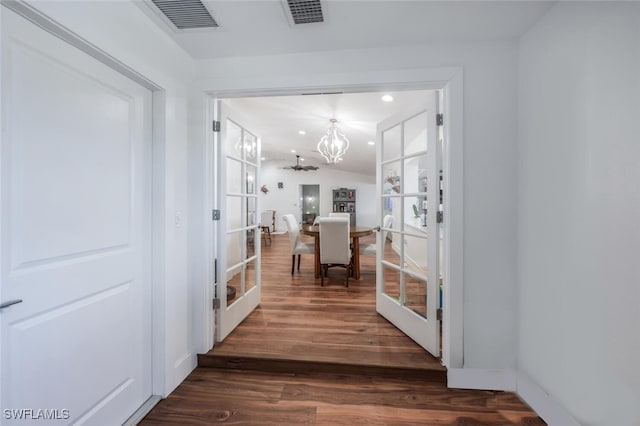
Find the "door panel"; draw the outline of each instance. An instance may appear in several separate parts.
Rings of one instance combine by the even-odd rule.
[[[23,299],[22,303],[1,311],[2,373],[1,398],[2,408],[66,408],[71,421],[107,424],[120,424],[151,396],[150,188],[151,128],[151,93],[116,72],[6,9],[2,14],[2,114],[1,221],[0,300]]]
[[[391,242],[379,238],[377,256],[377,293],[376,304],[378,312],[435,356],[439,356],[439,322],[437,318],[439,280],[437,249],[439,244],[438,225],[435,220],[439,202],[430,183],[436,185],[439,174],[437,160],[440,148],[436,141],[435,114],[435,96],[431,93],[425,101],[425,109],[392,118],[378,125],[378,141],[377,160],[378,178],[377,190],[380,198],[378,220],[382,224],[385,215],[393,215],[392,229],[383,229],[382,235],[387,235]]]
[[[219,290],[221,306],[218,311],[216,339],[221,342],[259,303],[261,295],[260,276],[260,252],[259,203],[257,195],[260,161],[260,142],[258,137],[247,128],[247,123],[238,113],[231,110],[224,102],[217,101],[217,115],[221,125],[220,131],[217,135],[217,144],[219,151],[217,167],[221,177],[220,182],[226,182],[220,189],[219,202],[222,219],[219,223],[217,249],[222,265],[227,265],[220,271]],[[235,297],[226,301],[227,287],[235,287]]]

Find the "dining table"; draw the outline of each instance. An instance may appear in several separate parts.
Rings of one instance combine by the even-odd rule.
[[[359,238],[370,235],[375,231],[372,227],[358,226],[350,226],[349,235],[352,240],[353,260],[354,264],[353,267],[354,271],[353,276],[354,279],[360,279],[360,263],[359,242]],[[314,270],[315,278],[319,278],[321,269],[320,261],[319,242],[320,238],[319,225],[303,224],[301,228],[301,232],[306,235],[313,236],[315,239],[315,248],[314,255],[315,259],[314,266]]]

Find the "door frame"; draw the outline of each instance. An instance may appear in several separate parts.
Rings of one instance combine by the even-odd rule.
[[[442,90],[444,122],[443,173],[443,182],[445,194],[444,206],[443,253],[445,259],[442,272],[444,288],[443,297],[443,309],[442,362],[449,368],[463,368],[463,204],[464,196],[463,173],[463,73],[462,67],[448,67],[413,70],[399,70],[393,74],[398,77],[390,81],[388,74],[374,71],[345,73],[341,75],[342,84],[336,84],[334,76],[321,74],[309,76],[308,80],[316,83],[292,87],[284,86],[281,80],[274,78],[261,81],[259,88],[255,81],[248,83],[255,87],[217,90],[207,87],[199,87],[205,99],[205,147],[203,199],[207,200],[203,229],[208,249],[206,270],[207,275],[197,290],[198,295],[206,295],[200,308],[196,309],[195,321],[204,324],[199,346],[204,353],[212,348],[215,312],[211,309],[212,287],[206,283],[213,283],[215,279],[212,261],[215,257],[211,250],[215,244],[209,212],[213,209],[212,196],[215,190],[214,181],[213,133],[210,128],[214,118],[212,105],[219,99],[247,97],[298,95],[313,93],[339,92],[348,93],[377,92],[399,90]]]
[[[133,416],[143,416],[159,401],[161,396],[167,395],[165,366],[166,360],[166,349],[164,345],[166,331],[165,322],[166,306],[165,293],[166,283],[164,254],[166,245],[165,213],[166,161],[165,147],[166,107],[166,93],[164,88],[111,55],[73,32],[27,3],[19,0],[1,3],[5,7],[73,47],[87,54],[108,67],[152,92],[151,119],[151,159],[151,202],[150,208],[151,222],[151,232],[149,244],[150,267],[151,307],[151,397]],[[0,18],[5,9],[0,6]]]

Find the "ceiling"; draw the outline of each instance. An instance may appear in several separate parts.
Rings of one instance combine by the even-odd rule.
[[[499,1],[363,0],[322,0],[324,23],[290,25],[282,0],[202,0],[218,23],[219,29],[177,31],[158,18],[151,10],[156,10],[149,0],[144,0],[148,7],[143,7],[194,59],[206,59],[226,57],[282,54],[318,51],[404,46],[446,41],[453,42],[512,39],[518,37],[528,30],[549,8],[554,2],[541,0],[531,1]]]
[[[425,103],[426,91],[398,91],[396,92],[336,94],[239,98],[224,100],[226,104],[243,116],[248,130],[256,133],[262,139],[262,149],[263,163],[276,162],[280,165],[295,164],[297,153],[304,159],[303,165],[313,165],[375,176],[375,146],[367,142],[376,140],[376,124],[400,112],[419,110]],[[317,144],[329,127],[331,117],[338,120],[337,125],[349,140],[350,146],[342,161],[335,165],[329,165],[317,151]],[[391,94],[394,99],[391,103],[381,100],[383,94]],[[301,130],[306,131],[304,135],[299,134]]]
[[[438,42],[469,42],[514,39],[522,35],[547,12],[554,2],[542,0],[529,1],[387,0],[321,0],[324,23],[291,25],[287,15],[285,2],[278,0],[201,0],[220,27],[213,29],[179,31],[159,15],[151,0],[143,0],[136,3],[194,59],[212,59],[230,57],[283,54],[350,49],[359,49],[416,45]],[[367,141],[375,141],[375,124],[402,110],[416,109],[425,93],[407,91],[393,93],[395,100],[390,103],[381,102],[381,93],[295,96],[230,99],[225,101],[247,117],[251,128],[262,138],[265,160],[296,164],[294,149],[306,159],[303,164],[335,168],[372,175],[375,169],[375,146],[368,145]],[[316,145],[327,129],[330,118],[337,118],[339,127],[352,143],[343,161],[336,165],[327,165],[316,150]],[[306,135],[297,134],[299,130],[306,130]]]

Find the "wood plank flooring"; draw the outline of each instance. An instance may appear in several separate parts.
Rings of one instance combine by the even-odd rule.
[[[263,281],[261,305],[232,333],[209,353],[199,357],[199,366],[231,367],[228,357],[235,357],[243,368],[247,368],[247,359],[260,360],[262,366],[267,360],[286,360],[294,367],[297,362],[318,363],[332,363],[337,369],[338,365],[403,368],[440,373],[441,380],[445,379],[446,369],[440,365],[440,361],[426,352],[375,311],[375,256],[361,256],[361,276],[360,280],[350,279],[348,288],[344,286],[344,271],[340,269],[330,269],[323,288],[313,274],[313,255],[303,255],[300,270],[291,275],[291,259],[288,235],[272,235],[272,244],[262,244],[262,277]],[[375,242],[375,236],[371,236],[368,241]],[[304,236],[311,242],[313,238]]]
[[[535,413],[512,393],[446,389],[446,370],[439,362],[375,312],[375,262],[373,257],[362,257],[361,280],[350,280],[348,288],[344,287],[344,273],[339,269],[330,271],[324,287],[313,276],[313,255],[303,255],[301,267],[292,278],[288,235],[272,235],[272,245],[262,243],[262,264],[263,291],[261,305],[239,327],[207,354],[199,354],[198,367],[167,399],[160,402],[140,424],[208,424],[219,423],[243,425],[418,425],[481,425],[544,425]]]

